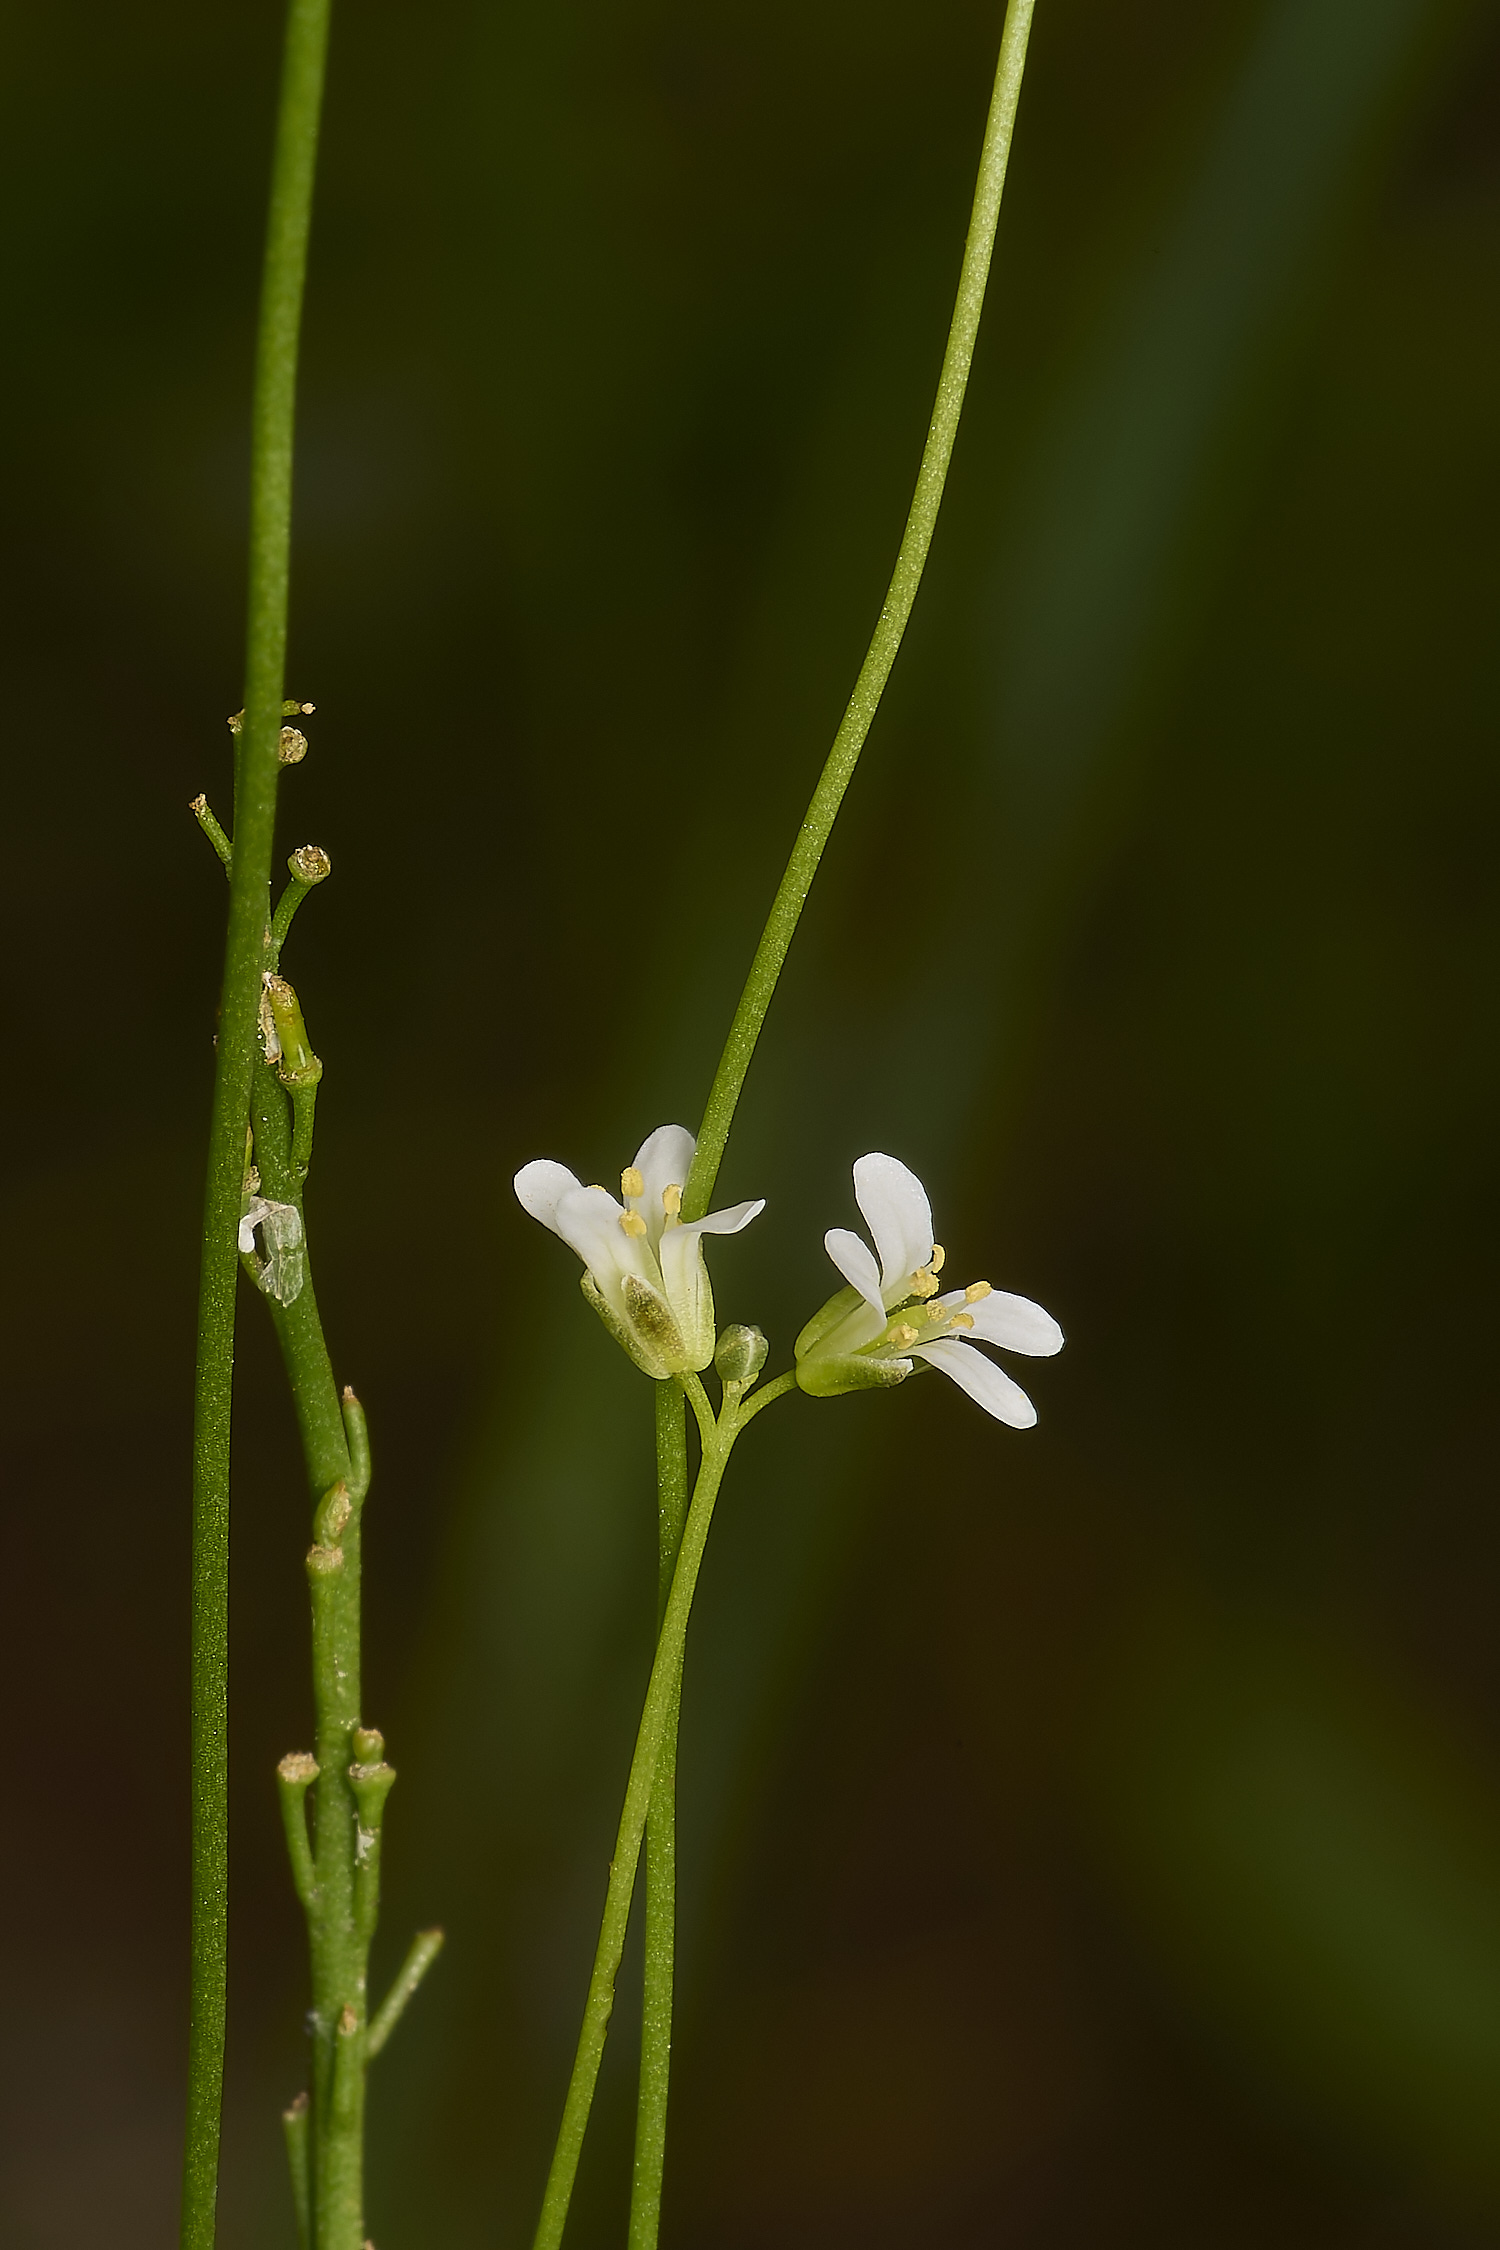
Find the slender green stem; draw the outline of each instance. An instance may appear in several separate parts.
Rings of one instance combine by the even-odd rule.
[[[301,2093],[283,2114],[283,2126],[298,2229],[299,2250],[313,2250],[312,2235],[309,2150],[309,2103],[307,2093]]]
[[[636,1871],[657,1769],[679,1687],[689,1614],[722,1475],[737,1429],[731,1411],[707,1439],[687,1518],[643,1708],[607,1888],[605,1906],[579,2041],[532,2250],[559,2250],[614,2001],[614,1987],[625,1940]]]
[[[384,2047],[410,2000],[420,1985],[444,1943],[444,1931],[434,1928],[417,1934],[397,1975],[381,2006],[370,2022],[366,2045],[367,2060],[373,2060]]]
[[[714,1077],[683,1202],[683,1217],[695,1220],[706,1212],[752,1056],[814,876],[897,655],[914,603],[936,523],[962,408],[982,308],[1020,91],[1034,0],[1009,0],[954,311],[916,487],[887,595],[851,698],[806,812],[759,942]]]
[[[747,1398],[740,1412],[739,1425],[741,1429],[765,1406],[782,1396],[787,1395],[798,1387],[796,1371],[792,1369],[758,1389]]]
[[[207,804],[206,797],[201,794],[189,804],[192,811],[228,873],[232,866],[232,846],[227,835]]]
[[[180,2238],[184,2250],[213,2250],[226,2014],[228,1843],[227,1705],[230,1436],[238,1219],[271,865],[286,630],[295,378],[330,0],[293,0],[288,17],[263,275],[253,411],[245,721],[237,743],[230,891],[203,1223],[194,1419],[191,1762],[192,1888],[188,2080]]]
[[[628,2238],[629,2250],[647,2250],[656,2242],[660,2212],[670,2078],[675,1948],[676,1757],[682,1669],[679,1661],[651,1794],[647,1828],[643,2006],[636,2134]],[[688,1479],[684,1397],[674,1383],[656,1385],[656,1437],[659,1539],[658,1631],[665,1616],[687,1511]]]

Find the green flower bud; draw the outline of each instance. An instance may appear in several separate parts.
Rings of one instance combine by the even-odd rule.
[[[764,1366],[769,1350],[767,1338],[758,1327],[737,1323],[726,1326],[719,1337],[714,1355],[714,1365],[725,1387],[742,1387],[755,1380]]]

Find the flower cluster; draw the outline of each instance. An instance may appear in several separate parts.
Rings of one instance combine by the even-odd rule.
[[[805,1326],[795,1343],[795,1382],[809,1395],[827,1397],[859,1389],[891,1387],[925,1366],[938,1368],[997,1420],[1019,1429],[1035,1424],[1036,1412],[1025,1392],[978,1345],[1033,1357],[1054,1355],[1063,1345],[1062,1329],[1038,1304],[979,1280],[959,1289],[943,1289],[944,1250],[935,1241],[931,1209],[923,1185],[899,1159],[872,1151],[853,1166],[855,1196],[876,1248],[848,1229],[829,1229],[824,1246],[846,1283]],[[583,1293],[637,1365],[658,1381],[705,1369],[715,1354],[713,1299],[702,1252],[704,1236],[739,1234],[765,1207],[760,1199],[684,1223],[680,1205],[696,1143],[680,1126],[662,1126],[650,1136],[622,1175],[619,1201],[601,1186],[584,1187],[561,1163],[533,1161],[516,1174],[515,1191],[526,1210],[566,1241],[584,1262]]]

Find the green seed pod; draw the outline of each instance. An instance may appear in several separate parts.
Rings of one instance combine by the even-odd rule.
[[[298,999],[293,987],[278,975],[268,974],[265,979],[265,992],[270,1008],[280,1049],[277,1074],[282,1084],[290,1089],[316,1084],[321,1079],[323,1066],[311,1049]]]

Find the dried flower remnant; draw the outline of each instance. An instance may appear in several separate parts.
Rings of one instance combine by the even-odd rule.
[[[996,1419],[1018,1429],[1035,1425],[1037,1413],[1021,1387],[974,1346],[983,1343],[1029,1356],[1050,1356],[1062,1348],[1063,1334],[1056,1321],[1037,1304],[977,1281],[963,1289],[943,1292],[939,1279],[946,1253],[934,1241],[930,1203],[919,1179],[897,1159],[874,1151],[858,1160],[853,1169],[856,1200],[874,1238],[879,1259],[860,1236],[844,1229],[828,1230],[824,1246],[847,1283],[804,1328],[795,1345],[798,1386],[817,1397],[896,1384],[922,1364],[937,1367]]]
[[[304,1232],[301,1214],[293,1204],[276,1202],[251,1193],[243,1199],[238,1231],[238,1250],[259,1290],[285,1307],[293,1304],[305,1282]]]

